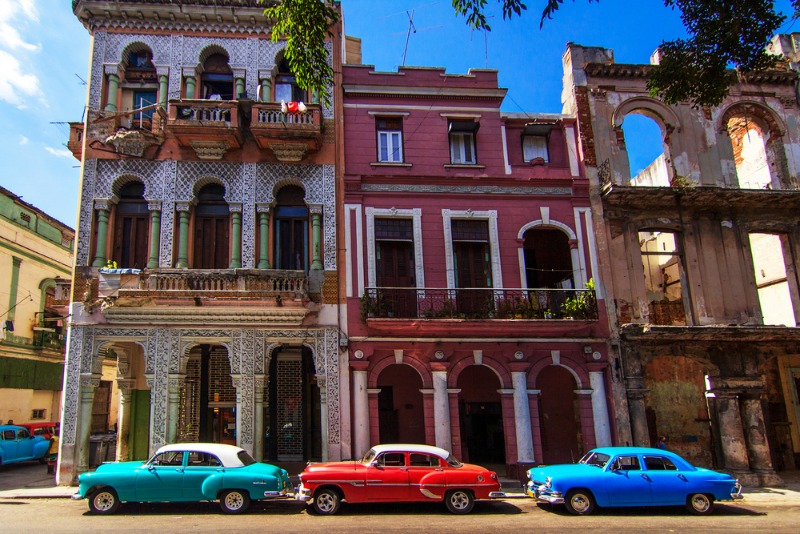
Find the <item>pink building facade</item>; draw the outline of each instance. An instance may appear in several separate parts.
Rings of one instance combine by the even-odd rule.
[[[496,70],[473,70],[465,75],[448,75],[443,69],[401,67],[399,72],[380,73],[365,65],[344,65],[343,70],[344,161],[345,165],[342,209],[340,283],[345,298],[347,345],[349,355],[353,456],[361,455],[372,445],[383,442],[417,442],[441,446],[465,461],[502,466],[512,476],[522,476],[529,465],[577,460],[588,448],[615,443],[611,381],[618,379],[608,365],[608,328],[593,232],[593,212],[578,150],[576,118],[564,115],[506,113],[500,109],[507,90],[498,87]]]

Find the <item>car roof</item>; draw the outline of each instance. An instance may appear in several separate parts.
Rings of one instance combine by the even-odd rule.
[[[226,467],[243,467],[244,463],[238,458],[238,453],[245,449],[232,445],[213,443],[176,443],[166,445],[159,448],[155,453],[158,454],[163,452],[180,451],[192,451],[208,453],[215,455],[222,463]]]
[[[28,429],[19,425],[13,424],[15,425],[0,425],[0,430],[8,430],[12,429],[17,430],[21,429],[28,430]]]
[[[437,447],[428,445],[416,444],[380,444],[372,447],[376,454],[378,454],[389,451],[398,452],[407,452],[427,454],[435,455],[445,459],[449,456],[450,453],[444,449]]]
[[[626,447],[624,446],[618,446],[616,447],[599,447],[591,450],[594,452],[599,452],[613,456],[619,454],[661,454],[671,456],[678,456],[678,455],[670,451],[663,449],[649,447],[631,446]]]

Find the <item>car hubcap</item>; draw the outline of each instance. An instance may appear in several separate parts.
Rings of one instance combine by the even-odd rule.
[[[589,505],[588,499],[583,495],[577,494],[570,500],[573,509],[579,512],[583,512],[587,510]]]
[[[692,499],[692,504],[693,508],[699,512],[704,512],[708,510],[709,506],[709,501],[707,497],[703,495],[695,495]]]
[[[335,500],[333,496],[327,493],[325,493],[320,495],[317,499],[317,504],[320,509],[325,512],[330,512],[335,506]]]
[[[101,492],[94,497],[94,502],[95,508],[101,511],[107,511],[113,507],[114,503],[114,498],[110,493],[106,492]]]
[[[228,508],[232,510],[238,510],[243,504],[243,499],[241,494],[233,492],[227,495],[225,499],[225,503]]]
[[[466,508],[469,502],[467,495],[462,492],[456,492],[451,497],[451,503],[453,507],[460,510]]]

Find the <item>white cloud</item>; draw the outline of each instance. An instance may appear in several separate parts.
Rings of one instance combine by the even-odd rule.
[[[58,149],[50,147],[45,147],[46,151],[51,154],[58,157],[65,157],[72,158],[73,156],[72,152],[67,149],[63,148],[64,149]]]
[[[0,0],[0,99],[21,108],[28,108],[26,101],[30,98],[36,98],[44,102],[43,94],[40,88],[39,79],[33,71],[34,60],[28,55],[41,52],[41,44],[28,42],[23,35],[26,30],[31,30],[36,35],[40,29],[38,25],[39,21],[35,0]]]
[[[26,136],[22,135],[20,135],[19,145],[25,145],[29,144],[30,140]]]

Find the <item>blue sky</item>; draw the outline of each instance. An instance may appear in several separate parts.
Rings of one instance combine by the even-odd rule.
[[[663,0],[605,0],[589,4],[587,0],[564,3],[562,9],[540,31],[538,23],[543,0],[526,2],[530,10],[521,17],[505,22],[497,9],[490,21],[494,31],[487,34],[470,31],[463,19],[455,17],[450,0],[343,0],[346,33],[362,39],[363,61],[381,70],[395,70],[401,64],[409,25],[407,11],[414,10],[415,33],[410,36],[405,65],[440,66],[453,73],[465,73],[471,68],[498,68],[500,84],[509,90],[503,109],[512,112],[551,113],[561,111],[561,58],[567,42],[614,49],[617,63],[647,63],[652,52],[663,40],[681,37],[684,33],[677,13],[663,6]],[[71,12],[71,0],[0,0],[0,148],[1,161],[0,184],[73,228],[76,222],[79,175],[78,162],[65,147],[69,129],[56,123],[81,121],[85,103],[90,37]],[[784,13],[790,13],[790,0],[781,0],[775,3]],[[781,32],[800,29],[786,23]]]

